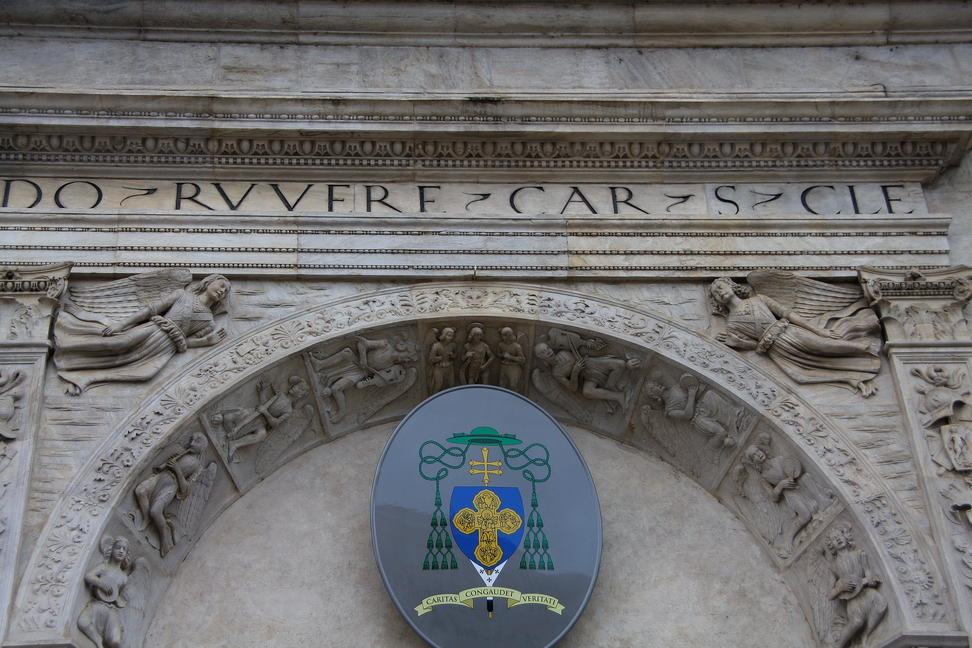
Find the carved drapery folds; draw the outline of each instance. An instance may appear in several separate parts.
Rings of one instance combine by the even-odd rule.
[[[715,313],[726,317],[725,332],[717,335],[717,339],[731,347],[764,355],[794,381],[801,384],[830,383],[854,389],[866,398],[876,391],[873,381],[880,369],[881,345],[878,320],[858,289],[832,285],[798,276],[790,272],[762,270],[750,273],[747,278],[748,285],[741,285],[725,277],[712,282],[709,291]]]
[[[883,638],[903,623],[951,629],[951,612],[933,561],[906,516],[895,514],[896,501],[867,460],[829,421],[743,357],[683,326],[633,306],[563,291],[499,285],[460,284],[396,289],[335,300],[261,327],[212,350],[154,393],[109,438],[91,472],[79,476],[71,509],[54,513],[31,564],[17,608],[16,641],[52,642],[66,623],[78,633],[81,613],[92,597],[82,571],[105,561],[93,553],[94,537],[125,535],[150,562],[158,593],[203,529],[234,499],[285,462],[316,445],[361,428],[400,418],[433,392],[434,344],[455,344],[450,374],[457,385],[466,359],[465,380],[515,385],[563,421],[582,423],[625,444],[659,453],[684,469],[740,516],[804,599],[808,610],[821,605],[820,642],[836,641],[852,616],[847,602],[830,611],[830,580],[813,589],[807,576],[827,534],[840,519],[854,526],[852,534],[884,588],[902,589],[889,603],[888,620],[878,620],[866,630]],[[146,631],[143,622],[125,633],[135,639]],[[54,581],[72,584],[66,588],[44,587]]]
[[[155,376],[173,355],[191,348],[215,345],[225,337],[224,329],[216,327],[214,315],[224,311],[231,284],[222,275],[210,275],[198,282],[190,284],[192,277],[188,270],[171,269],[146,273],[83,289],[71,289],[71,298],[63,307],[55,323],[54,334],[56,347],[54,361],[60,377],[68,383],[67,394],[78,395],[93,384],[118,381],[145,381]]]

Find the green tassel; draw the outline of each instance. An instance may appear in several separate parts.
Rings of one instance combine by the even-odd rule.
[[[438,524],[437,520],[437,516],[434,512],[431,519],[431,526],[433,529],[437,528]]]
[[[453,545],[450,537],[447,533],[445,536],[445,548],[449,550],[453,549]]]
[[[547,570],[549,571],[553,571],[554,569],[553,563],[552,559],[548,557],[547,562]]]
[[[437,561],[435,557],[433,557],[432,562],[431,569],[434,570],[439,570],[439,566]]]
[[[519,566],[520,569],[527,569],[527,567],[526,554],[524,553],[521,557],[521,558]]]
[[[430,533],[427,542],[427,548],[430,552],[434,548],[433,533]]]
[[[538,562],[538,570],[546,570],[546,567],[543,559],[542,556]]]
[[[454,556],[451,556],[451,569],[458,569],[458,566],[456,560]]]
[[[549,548],[548,542],[544,534],[541,544],[541,548],[545,551]]]
[[[536,568],[536,564],[532,556],[531,557],[529,561],[529,569],[531,570],[535,570]]]
[[[429,559],[427,555],[426,557],[423,566],[423,570],[429,570],[430,568]]]

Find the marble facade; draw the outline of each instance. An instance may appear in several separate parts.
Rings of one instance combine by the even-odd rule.
[[[396,422],[431,393],[465,381],[507,386],[529,397],[567,426],[594,471],[609,538],[591,607],[562,645],[946,648],[968,646],[972,623],[972,343],[965,314],[972,295],[972,111],[972,11],[966,2],[502,2],[92,2],[11,0],[0,15],[0,646],[420,646],[381,588],[368,543],[367,501],[378,452]]]

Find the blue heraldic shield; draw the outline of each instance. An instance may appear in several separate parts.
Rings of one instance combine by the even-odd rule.
[[[524,529],[524,504],[518,488],[509,487],[457,486],[453,489],[450,504],[450,521],[456,545],[474,564],[489,572],[502,566],[514,553],[522,540]]]

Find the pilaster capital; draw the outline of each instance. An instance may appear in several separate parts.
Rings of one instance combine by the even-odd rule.
[[[0,350],[29,346],[44,345],[46,353],[53,314],[66,287],[72,263],[62,263],[53,265],[30,267],[0,266],[0,321],[4,323],[0,333]]]
[[[972,267],[956,266],[937,270],[903,269],[899,270],[864,266],[858,269],[859,280],[866,297],[881,317],[889,345],[904,344],[955,346],[953,344],[972,345],[972,338],[963,309],[972,298]]]

